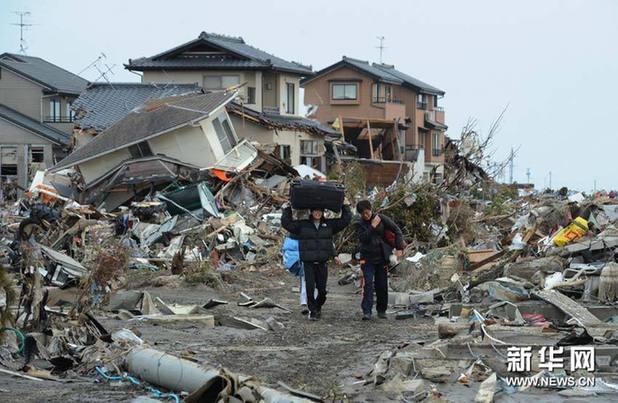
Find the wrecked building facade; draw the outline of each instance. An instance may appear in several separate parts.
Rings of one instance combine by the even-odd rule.
[[[73,123],[72,103],[87,84],[86,80],[38,57],[27,56],[5,53],[0,56],[0,165],[2,181],[13,180],[22,188],[26,188],[30,182],[31,178],[37,170],[51,167],[65,155],[70,138]]]
[[[53,172],[72,167],[76,168],[81,175],[85,191],[101,184],[101,180],[109,177],[129,161],[135,163],[145,160],[157,159],[196,170],[213,165],[233,149],[238,143],[238,138],[224,106],[236,96],[236,92],[217,92],[206,94],[195,94],[166,98],[152,101],[133,111],[81,147],[78,148],[53,168]],[[120,199],[113,202],[116,207],[121,202],[130,199],[138,189],[133,188],[115,195]],[[142,179],[137,185],[149,187],[150,183]]]

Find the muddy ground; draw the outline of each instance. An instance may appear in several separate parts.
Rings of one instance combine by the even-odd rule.
[[[369,372],[380,353],[412,341],[434,340],[438,335],[432,319],[395,320],[392,313],[387,320],[375,319],[370,322],[360,321],[360,298],[353,285],[337,286],[338,274],[331,272],[328,298],[320,322],[310,322],[299,313],[298,294],[291,289],[298,284],[288,274],[271,270],[235,273],[229,276],[225,289],[215,290],[202,285],[196,286],[183,284],[178,288],[153,287],[151,279],[161,273],[131,273],[129,283],[134,288],[149,291],[153,297],[159,297],[167,303],[202,305],[211,298],[224,299],[231,303],[211,309],[212,314],[227,314],[264,320],[272,316],[285,325],[284,331],[243,330],[226,327],[205,328],[188,323],[159,325],[143,322],[130,323],[113,318],[109,313],[100,312],[97,317],[110,332],[127,327],[138,333],[146,343],[156,349],[187,357],[209,366],[222,366],[234,372],[256,376],[263,382],[275,387],[280,380],[295,388],[330,397],[327,401],[340,401],[345,394],[352,401],[395,401],[371,385],[361,386],[358,379]],[[147,394],[142,388],[126,384],[111,384],[99,381],[96,376],[67,378],[60,382],[48,381],[31,381],[0,374],[0,401],[40,402],[51,401],[73,402],[77,401],[90,402],[128,401]],[[236,302],[242,301],[240,290],[256,298],[268,297],[294,311],[290,314],[278,309],[251,309],[237,306]],[[437,386],[445,395],[443,401],[473,401],[479,384],[469,388],[456,383]],[[496,396],[499,402],[524,402],[533,398],[545,401],[565,401],[560,397],[547,391]],[[608,399],[596,397],[594,401],[615,401],[610,394]],[[578,401],[593,401],[589,396]]]

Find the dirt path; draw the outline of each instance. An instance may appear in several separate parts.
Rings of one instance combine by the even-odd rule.
[[[380,391],[375,390],[372,385],[361,387],[358,379],[371,369],[377,357],[384,351],[412,341],[433,340],[438,335],[432,319],[407,320],[397,321],[392,316],[385,320],[361,321],[359,294],[355,294],[353,285],[338,286],[336,273],[330,276],[328,298],[320,322],[310,322],[299,313],[298,294],[291,291],[296,282],[286,273],[237,273],[234,283],[224,290],[218,291],[201,286],[184,286],[180,288],[140,288],[169,303],[188,304],[203,304],[210,298],[225,299],[231,303],[213,308],[210,312],[264,320],[271,316],[286,326],[283,331],[244,330],[225,327],[205,328],[187,323],[157,326],[146,322],[130,323],[112,318],[102,313],[97,316],[110,332],[127,326],[139,334],[152,348],[187,357],[209,366],[223,366],[234,372],[256,376],[264,383],[275,386],[280,380],[295,388],[311,392],[321,396],[336,396],[340,398],[346,393],[353,392],[351,401],[391,401]],[[37,382],[0,375],[0,401],[41,402],[47,401],[88,402],[129,401],[135,397],[147,395],[143,389],[126,384],[99,383],[95,377],[71,378],[61,383],[48,381]],[[236,302],[241,301],[239,291],[244,291],[255,298],[269,297],[276,302],[292,309],[292,314],[278,309],[251,309],[237,306]],[[448,393],[449,401],[473,401],[477,388],[469,388],[456,384],[439,386],[440,390]],[[501,397],[498,401],[512,402],[529,400],[533,396],[541,394],[545,401],[563,401],[556,396],[543,391]],[[153,274],[140,273],[132,282],[136,284]],[[612,401],[601,398],[594,401]]]

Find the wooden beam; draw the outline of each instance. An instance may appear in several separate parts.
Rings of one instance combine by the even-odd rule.
[[[368,135],[369,139],[370,155],[370,159],[374,160],[373,148],[372,137],[371,133],[371,129],[369,120],[368,119],[366,123],[367,125]]]
[[[394,159],[396,158],[395,145],[395,137],[399,134],[397,133],[398,129],[398,119],[397,119],[395,120],[394,121],[392,131],[391,142],[392,158]]]

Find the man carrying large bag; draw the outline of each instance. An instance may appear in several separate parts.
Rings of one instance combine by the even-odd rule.
[[[386,313],[388,301],[388,267],[389,258],[393,252],[398,257],[402,256],[405,245],[402,232],[392,219],[383,214],[373,213],[371,203],[367,200],[362,200],[357,204],[356,209],[360,216],[355,223],[355,229],[358,237],[361,266],[363,274],[363,296],[361,305],[363,312],[362,320],[371,320],[374,301],[373,297],[375,291],[377,299],[376,307],[379,318],[387,319]]]
[[[327,267],[327,261],[335,256],[335,250],[333,236],[344,229],[350,223],[352,216],[348,200],[344,200],[341,217],[334,219],[325,219],[323,208],[312,208],[307,219],[293,220],[291,206],[286,203],[283,207],[281,223],[283,228],[290,232],[295,239],[299,241],[300,258],[303,263],[304,272],[306,284],[307,302],[309,310],[309,320],[318,320],[321,315],[321,309],[326,300],[326,288],[328,276]],[[317,299],[314,294],[316,287],[318,292]]]

